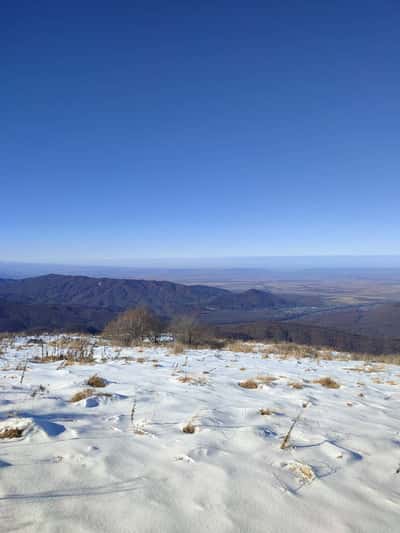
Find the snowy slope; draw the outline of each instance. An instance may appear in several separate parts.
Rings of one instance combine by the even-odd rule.
[[[58,362],[39,363],[32,360],[41,354],[41,346],[27,345],[27,339],[21,338],[5,348],[0,360],[0,429],[20,427],[22,434],[18,439],[0,439],[0,531],[49,532],[274,532],[362,532],[379,533],[399,531],[400,461],[400,367],[389,365],[370,365],[344,360],[283,359],[277,354],[268,354],[268,349],[256,344],[254,353],[237,353],[221,350],[188,350],[182,354],[171,355],[167,348],[118,348],[100,345],[94,349],[96,364],[64,366]],[[69,401],[75,393],[87,388],[86,380],[95,373],[107,380],[107,386],[75,404]],[[327,375],[341,385],[336,389],[327,388],[314,381]],[[287,449],[280,446],[294,418],[301,415],[292,433]],[[244,389],[238,383],[255,378],[258,388]],[[190,421],[195,428],[192,434],[181,431]],[[21,385],[20,380],[26,360],[28,365]],[[261,415],[259,409],[269,409],[271,414]]]

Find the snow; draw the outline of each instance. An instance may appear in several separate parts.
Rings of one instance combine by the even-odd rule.
[[[371,364],[346,360],[285,359],[274,353],[265,358],[265,347],[255,344],[253,353],[235,353],[223,350],[186,350],[183,354],[171,355],[167,347],[119,348],[100,345],[94,348],[95,364],[65,366],[57,362],[39,363],[32,360],[41,354],[41,345],[29,344],[26,337],[4,346],[0,362],[0,433],[6,426],[23,429],[21,438],[0,439],[0,531],[47,532],[206,532],[352,532],[391,533],[399,530],[400,462],[400,366]],[[75,403],[69,402],[74,393],[88,388],[86,381],[93,373],[105,378],[108,386],[96,389],[94,395]],[[341,384],[337,389],[326,388],[314,381],[327,376]],[[299,416],[286,449],[280,447],[295,417]],[[244,389],[238,384],[247,379],[256,379],[258,389]],[[183,433],[182,428],[192,422],[195,433]],[[22,383],[21,377],[25,361],[29,361]],[[273,413],[261,416],[261,407]],[[302,383],[302,388],[292,388],[291,383]]]

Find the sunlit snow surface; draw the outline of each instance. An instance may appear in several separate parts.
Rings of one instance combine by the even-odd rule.
[[[0,361],[0,432],[8,426],[22,429],[21,438],[0,439],[0,531],[49,532],[204,532],[364,532],[379,533],[400,531],[400,427],[400,367],[342,360],[282,359],[276,352],[265,359],[265,347],[256,345],[253,353],[235,353],[223,350],[187,350],[182,354],[170,355],[168,347],[126,348],[99,345],[94,348],[96,364],[64,366],[60,361],[49,363],[33,362],[41,353],[41,346],[28,343],[29,338],[19,338],[10,344],[4,341]],[[107,380],[107,386],[75,404],[69,401],[75,393],[87,388],[86,380],[95,373]],[[339,382],[340,388],[330,389],[313,382],[327,376]],[[279,448],[293,420],[301,413],[285,450]],[[238,383],[253,378],[260,384],[256,389],[243,389]],[[195,427],[194,433],[181,432],[189,422]],[[261,416],[259,409],[268,409],[273,413]],[[292,383],[302,383],[303,388],[292,388]],[[21,385],[20,380],[26,362],[27,368]]]

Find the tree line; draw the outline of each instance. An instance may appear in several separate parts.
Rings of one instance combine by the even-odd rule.
[[[145,306],[125,311],[109,322],[104,330],[104,336],[121,345],[130,346],[148,340],[154,343],[160,342],[162,334],[170,333],[175,341],[187,345],[197,346],[204,345],[221,348],[225,340],[248,340],[270,342],[289,342],[314,346],[322,346],[331,347],[339,351],[362,352],[374,354],[400,353],[400,338],[372,337],[351,333],[341,330],[302,323],[290,322],[259,321],[250,323],[228,324],[212,326],[200,323],[195,314],[180,315],[169,321],[163,320]]]
[[[208,330],[205,325],[200,324],[195,315],[183,315],[177,316],[170,321],[163,320],[146,307],[137,307],[139,308],[129,309],[121,313],[107,324],[103,332],[104,336],[122,345],[130,346],[147,340],[154,343],[160,342],[162,334],[168,333],[172,335],[175,341],[190,345],[200,344],[208,340],[209,334]]]

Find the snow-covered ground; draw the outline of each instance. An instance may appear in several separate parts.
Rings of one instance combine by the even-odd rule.
[[[41,347],[22,338],[5,348],[0,358],[0,430],[20,428],[20,438],[0,439],[0,531],[56,532],[247,532],[274,533],[293,532],[320,533],[363,532],[379,533],[400,531],[400,374],[400,367],[341,360],[283,359],[258,345],[252,354],[220,350],[189,350],[173,356],[166,347],[131,348],[95,347],[96,364],[66,366],[59,362],[39,363],[32,360],[41,354]],[[86,382],[94,373],[108,380],[106,386],[93,391],[93,395],[74,404],[70,400],[75,393],[88,388]],[[341,386],[329,389],[314,381],[329,376]],[[285,450],[280,448],[292,422],[300,414]],[[259,387],[244,389],[238,383],[253,378]],[[190,422],[195,429],[194,434],[181,431]],[[21,385],[21,377],[26,360],[28,365]]]

